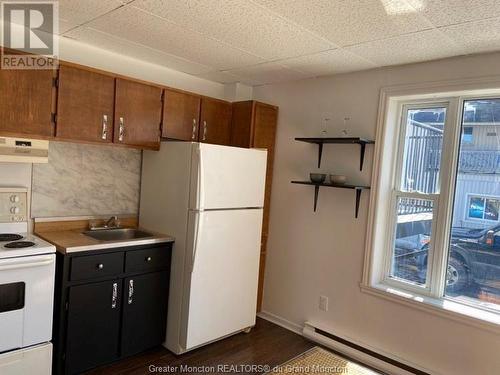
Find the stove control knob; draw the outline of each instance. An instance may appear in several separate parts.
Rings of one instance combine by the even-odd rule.
[[[11,207],[10,210],[11,213],[14,214],[18,214],[20,211],[21,210],[17,207]]]
[[[14,203],[20,202],[18,201],[20,200],[19,196],[15,195],[13,195],[10,197],[10,201]]]

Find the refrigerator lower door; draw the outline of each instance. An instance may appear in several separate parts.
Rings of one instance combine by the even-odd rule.
[[[266,175],[267,150],[248,149],[199,143],[194,145],[192,158],[191,181],[190,209],[197,210],[258,207],[263,207]]]
[[[187,312],[184,316],[185,320],[183,341],[185,349],[189,350],[252,326],[255,325],[259,264],[262,213],[262,209],[247,209],[243,210],[230,210],[191,212],[190,223],[196,230],[192,255],[187,263],[186,273],[188,277],[187,283],[189,287]]]

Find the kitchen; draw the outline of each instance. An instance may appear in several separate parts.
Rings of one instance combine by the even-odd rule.
[[[229,1],[133,0],[79,1],[63,0],[22,5],[2,0],[2,36],[2,64],[0,72],[0,375],[191,373],[308,373],[303,369],[321,365],[322,372],[376,374],[497,374],[500,367],[495,351],[499,344],[498,282],[500,229],[497,224],[500,210],[497,122],[500,111],[499,44],[493,26],[500,14],[495,5],[445,2],[452,12],[445,12],[436,2],[415,0],[346,2],[241,0]],[[55,40],[52,53],[19,45],[30,29],[43,43]],[[56,22],[39,30],[31,24],[39,13]],[[458,173],[478,184],[459,185]],[[41,4],[53,6],[49,18]],[[481,35],[469,42],[461,35]]]
[[[44,342],[53,341],[54,373],[78,373],[162,344],[179,354],[233,333],[251,329],[255,323],[260,255],[265,245],[261,243],[263,217],[267,216],[271,179],[266,180],[266,163],[273,158],[262,146],[272,150],[278,110],[274,106],[252,101],[232,103],[131,79],[60,61],[56,77],[49,71],[1,71],[1,85],[15,88],[1,104],[2,133],[10,135],[4,138],[0,150],[2,163],[6,176],[14,169],[11,185],[25,188],[2,188],[3,217],[2,232],[20,233],[19,238],[5,235],[4,248],[27,245],[23,253],[3,251],[8,260],[39,253],[30,250],[27,232],[35,233],[33,249],[41,248],[41,254],[53,254],[57,248],[57,258],[45,272],[49,276],[57,262],[55,284],[47,288],[46,305],[33,305],[33,309],[46,309],[45,323],[50,331],[50,290],[55,290],[53,332],[44,332]],[[41,343],[24,338],[21,344],[5,344],[1,351]],[[249,296],[237,311],[226,303],[242,295]],[[217,293],[220,286],[238,280],[242,283],[223,294]],[[34,292],[7,289],[6,295],[28,296]],[[48,282],[46,276],[29,287],[36,289]],[[4,311],[20,311],[19,305],[7,305]],[[211,329],[200,329],[207,319],[212,321]],[[210,303],[218,308],[212,312],[202,307]],[[183,292],[184,279],[193,284]],[[205,285],[207,276],[212,278],[213,285]],[[167,315],[170,328],[165,339]],[[34,318],[25,315],[24,325]],[[230,267],[236,274],[221,271]],[[190,294],[189,307],[183,305]],[[232,147],[237,143],[246,149]],[[169,140],[160,145],[160,138]],[[238,254],[230,250],[239,247]]]

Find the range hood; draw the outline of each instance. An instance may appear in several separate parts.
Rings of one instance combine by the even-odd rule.
[[[48,163],[48,156],[49,142],[42,140],[35,140],[20,138],[0,137],[0,162],[32,163]]]

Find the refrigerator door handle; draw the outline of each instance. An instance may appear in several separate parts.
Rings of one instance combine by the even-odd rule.
[[[199,210],[203,210],[204,206],[204,196],[205,192],[204,179],[204,167],[203,160],[202,145],[199,145],[198,152],[198,204],[198,208]]]
[[[202,220],[201,213],[197,213],[198,218],[195,224],[194,240],[193,245],[193,257],[191,269],[191,274],[194,270],[195,264],[196,264],[196,260],[197,250],[199,246],[200,237],[201,237],[200,233],[202,230],[203,225],[202,224]]]

